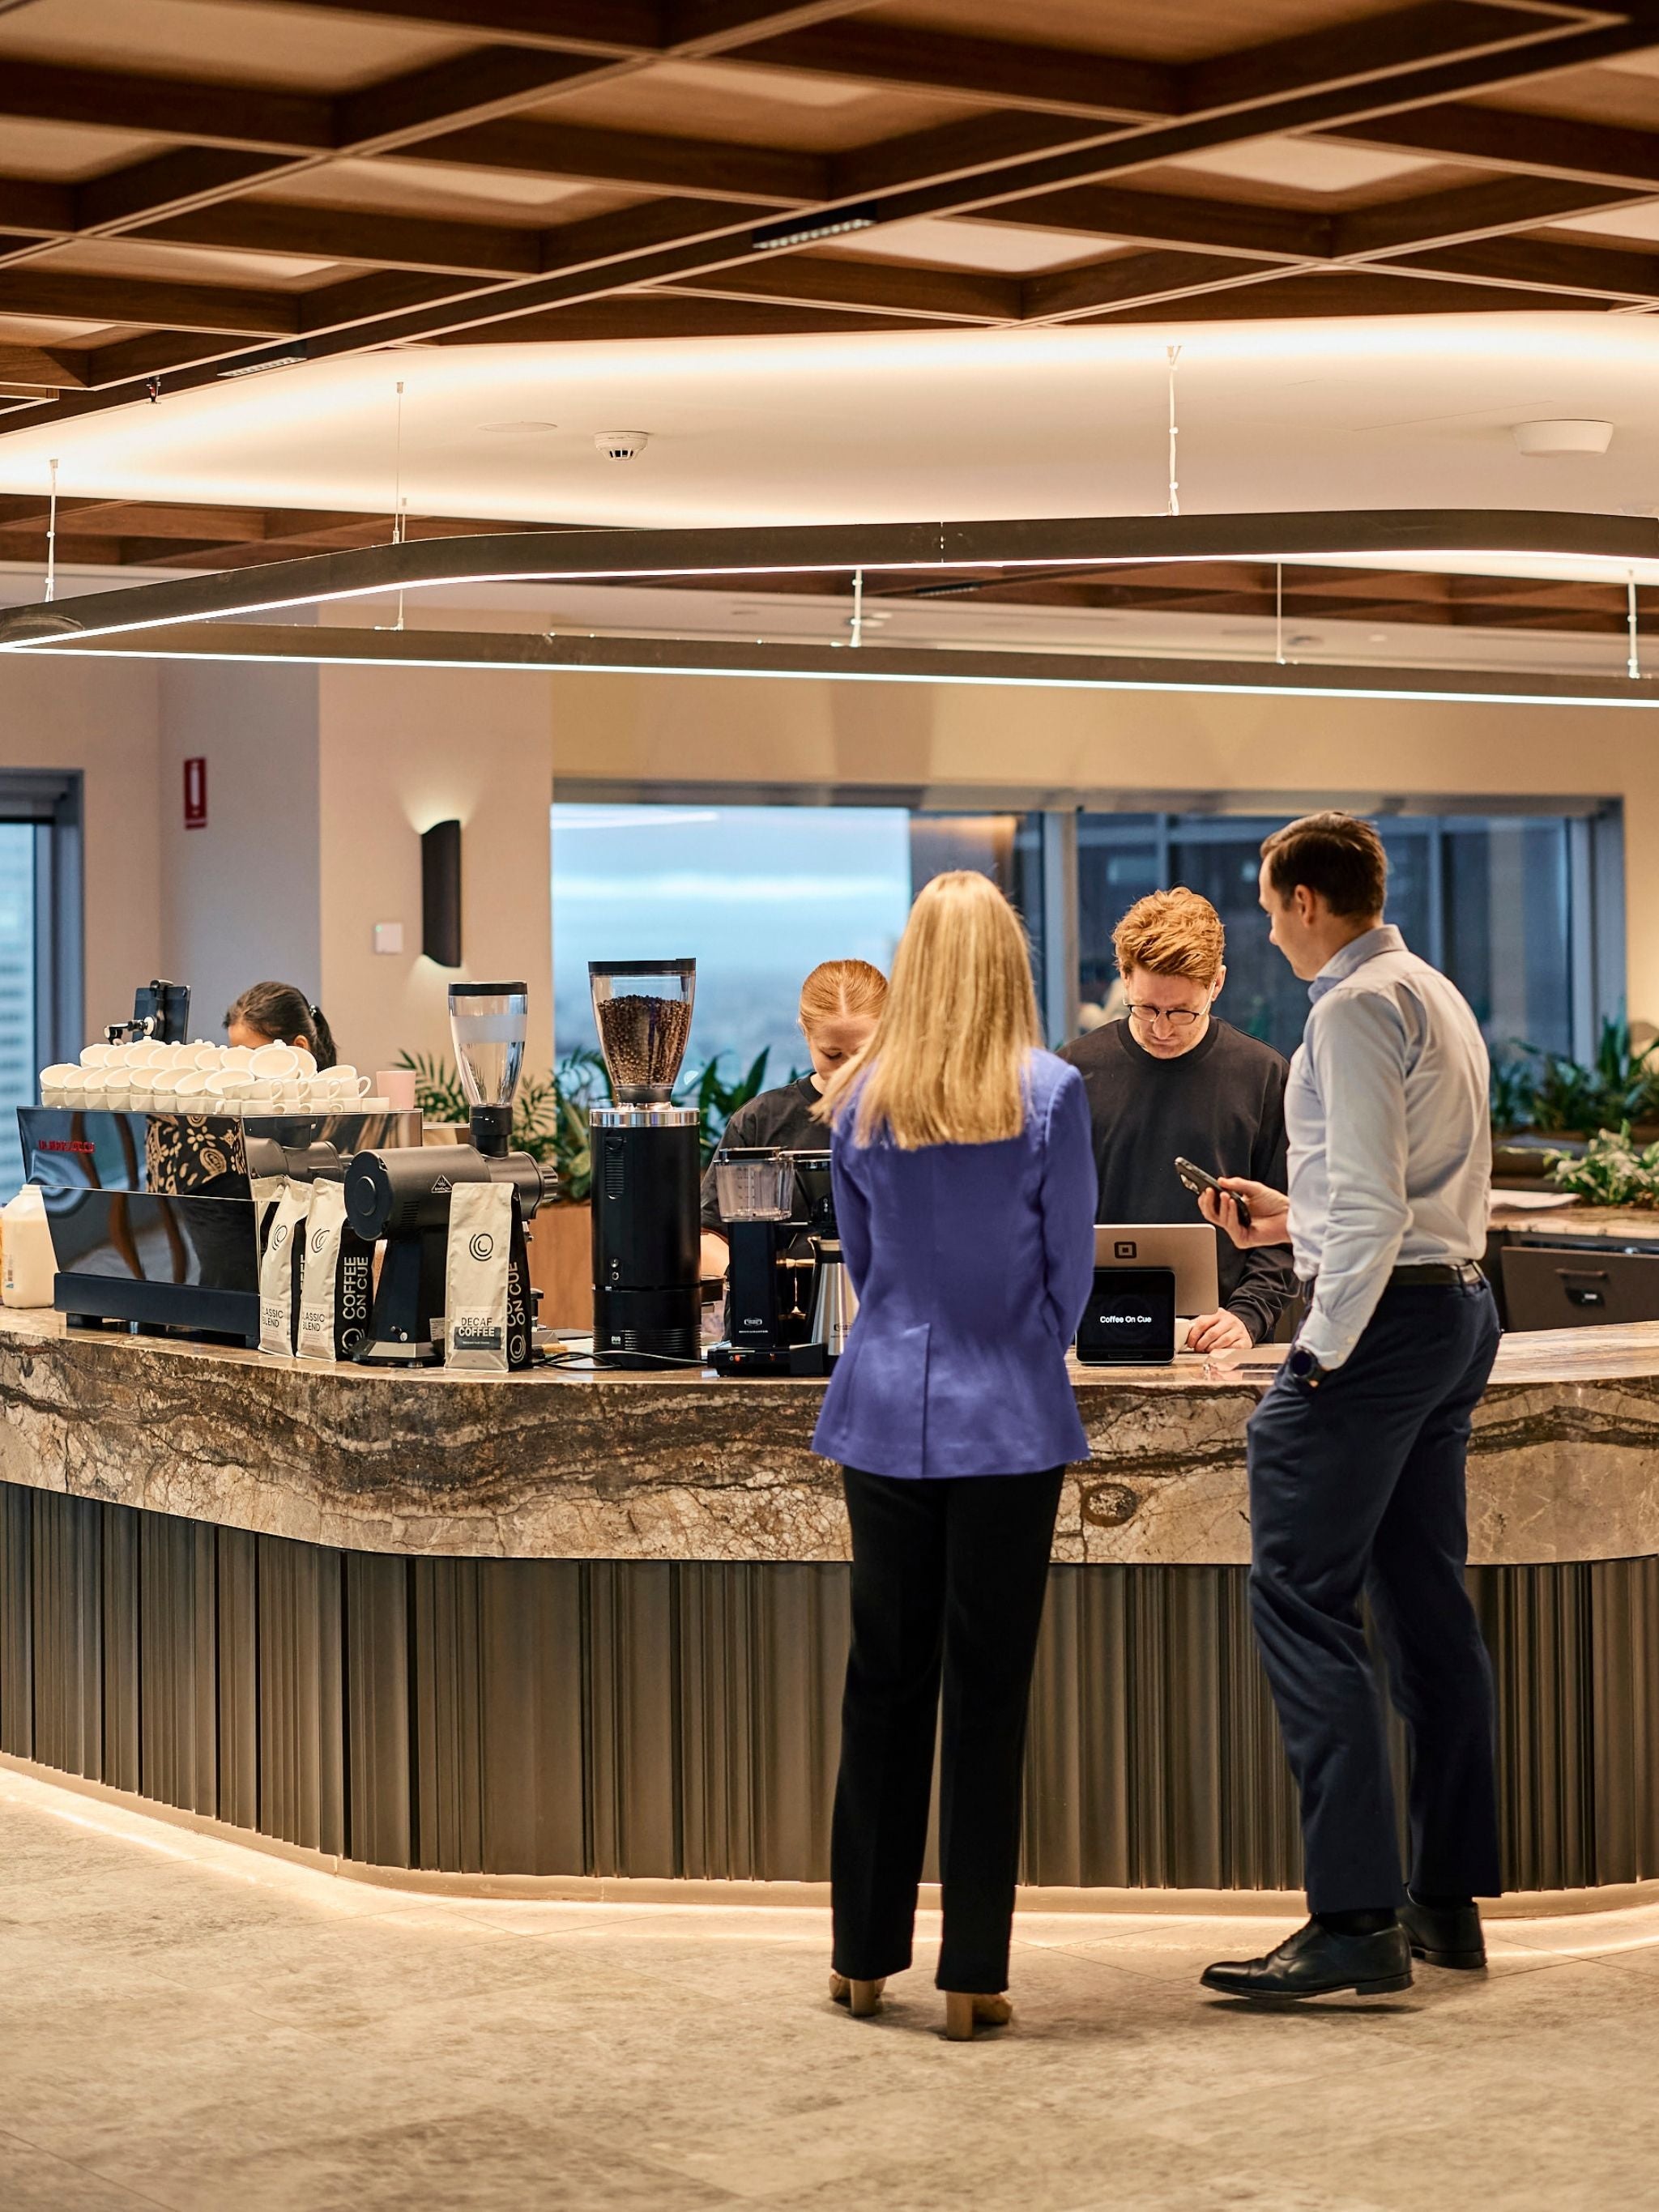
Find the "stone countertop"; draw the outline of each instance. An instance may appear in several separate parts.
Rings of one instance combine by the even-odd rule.
[[[516,1376],[373,1371],[286,1360],[171,1340],[66,1330],[52,1312],[0,1309],[0,1480],[344,1548],[420,1555],[781,1561],[843,1559],[848,1547],[837,1471],[810,1451],[821,1382],[539,1371]],[[1469,1480],[1472,1558],[1482,1564],[1659,1555],[1659,1322],[1510,1337],[1477,1417]],[[1073,1370],[1093,1458],[1067,1474],[1054,1555],[1064,1562],[1235,1564],[1249,1559],[1244,1422],[1282,1353],[1264,1346],[1224,1370],[1185,1358],[1172,1367]]]
[[[1550,1208],[1521,1208],[1505,1206],[1504,1192],[1495,1191],[1490,1225],[1513,1236],[1521,1234],[1542,1242],[1591,1237],[1659,1246],[1659,1211],[1631,1207],[1613,1207],[1581,1204]]]

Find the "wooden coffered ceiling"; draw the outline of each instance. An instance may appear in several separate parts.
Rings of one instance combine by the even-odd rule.
[[[274,353],[312,357],[398,346],[1155,319],[1559,308],[1643,313],[1659,308],[1659,0],[1596,7],[1541,0],[0,0],[0,433],[208,383]],[[74,502],[59,517],[58,558],[204,566],[362,542],[386,526],[372,517]],[[39,500],[0,501],[0,560],[36,558],[45,535]],[[1077,590],[1139,590],[1122,577]]]

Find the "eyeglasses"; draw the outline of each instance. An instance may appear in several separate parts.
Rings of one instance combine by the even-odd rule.
[[[1160,1021],[1167,1022],[1175,1030],[1185,1030],[1195,1024],[1208,1010],[1169,1009],[1142,1004],[1128,1003],[1127,1010],[1132,1019],[1154,1029]]]

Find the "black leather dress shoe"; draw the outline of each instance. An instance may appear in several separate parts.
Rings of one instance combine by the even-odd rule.
[[[1404,1927],[1397,1925],[1366,1935],[1340,1935],[1311,1920],[1261,1959],[1212,1965],[1200,1976],[1203,1986],[1223,1994],[1255,1999],[1306,1999],[1352,1991],[1363,1996],[1388,1994],[1410,1988],[1413,1979],[1411,1953]]]
[[[1480,1914],[1474,1904],[1440,1909],[1425,1905],[1408,1895],[1407,1902],[1399,1909],[1399,1920],[1406,1933],[1412,1955],[1437,1967],[1469,1971],[1486,1967],[1486,1954]]]

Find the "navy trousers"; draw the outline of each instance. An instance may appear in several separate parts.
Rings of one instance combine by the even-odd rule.
[[[1410,1887],[1420,1896],[1496,1895],[1500,1887],[1495,1776],[1495,1715],[1492,1669],[1466,1586],[1465,1462],[1473,1414],[1491,1373],[1500,1333],[1491,1291],[1484,1284],[1389,1286],[1349,1360],[1312,1390],[1281,1370],[1249,1425],[1252,1614],[1301,1801],[1308,1904],[1314,1913],[1397,1906],[1403,1899],[1395,1814],[1379,1694],[1361,1623],[1361,1595],[1367,1595],[1388,1664],[1391,1697],[1407,1724],[1410,1744]]]

